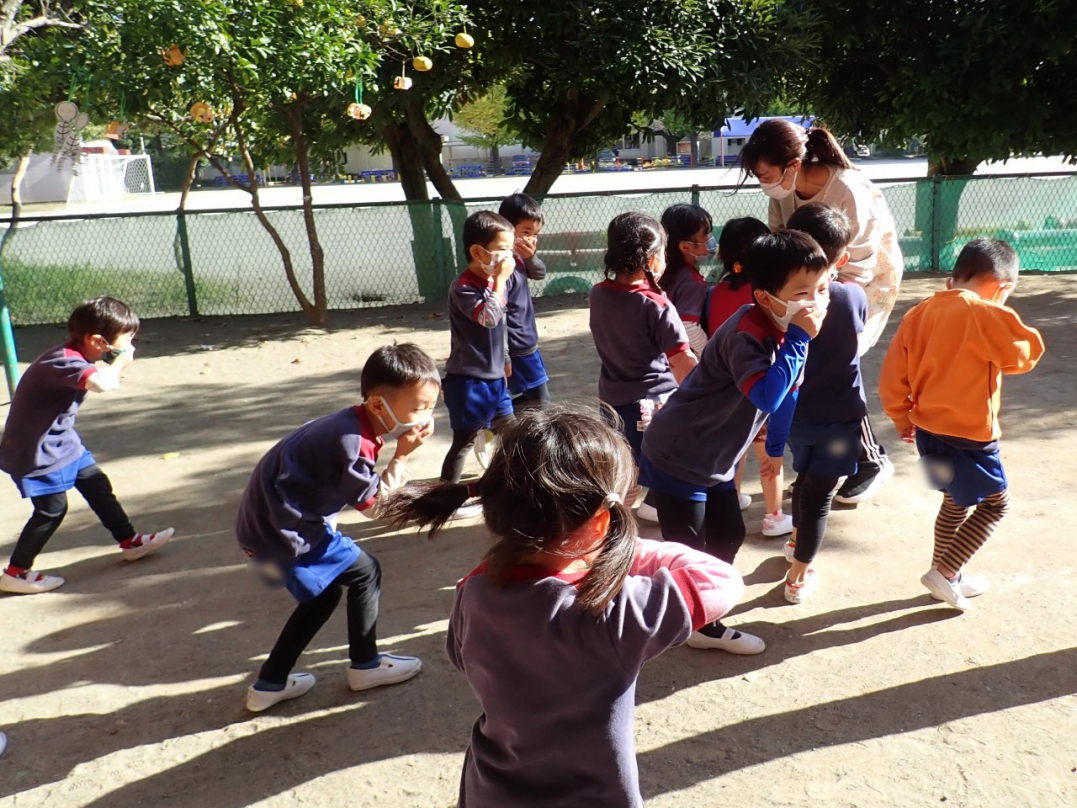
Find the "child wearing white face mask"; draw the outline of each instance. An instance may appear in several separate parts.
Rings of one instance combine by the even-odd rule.
[[[257,712],[307,692],[316,683],[312,673],[291,673],[300,655],[338,605],[346,589],[350,664],[347,673],[350,688],[357,691],[403,681],[419,673],[422,664],[417,658],[378,653],[376,634],[381,575],[377,560],[336,529],[337,517],[346,506],[376,512],[379,494],[408,482],[409,474],[404,460],[433,434],[433,413],[440,390],[439,375],[434,361],[413,343],[378,348],[365,365],[361,377],[363,403],[307,423],[274,446],[257,464],[243,495],[235,527],[237,541],[256,569],[271,583],[284,587],[299,602],[247,695],[247,709]],[[397,438],[396,450],[387,468],[380,476],[374,470],[386,434]]]
[[[444,380],[445,403],[449,411],[453,440],[442,467],[441,480],[459,483],[466,458],[480,431],[488,427],[496,433],[513,417],[513,406],[505,375],[509,364],[507,315],[509,285],[515,270],[514,248],[515,228],[506,218],[488,211],[480,211],[468,216],[463,229],[464,246],[469,258],[468,268],[456,278],[449,291],[448,307],[451,335],[451,349]],[[481,511],[474,507],[473,512],[465,511],[459,516],[476,515]]]
[[[809,345],[823,321],[827,296],[829,262],[815,241],[801,233],[785,232],[761,237],[753,244],[745,271],[753,289],[754,305],[742,307],[710,339],[696,368],[655,415],[643,438],[640,481],[655,492],[659,520],[665,540],[682,542],[732,564],[746,534],[734,480],[736,466],[767,419],[766,457],[760,473],[771,478],[779,467],[796,404],[796,391],[802,376]],[[739,654],[756,654],[765,650],[763,639],[714,623],[703,627],[687,641],[691,647],[722,650]]]
[[[666,268],[659,285],[676,309],[688,335],[691,349],[698,359],[707,341],[707,334],[700,325],[709,286],[698,267],[703,263],[715,259],[718,249],[718,244],[712,232],[714,224],[709,213],[700,206],[692,204],[677,204],[666,209],[662,216],[661,224],[666,233]]]

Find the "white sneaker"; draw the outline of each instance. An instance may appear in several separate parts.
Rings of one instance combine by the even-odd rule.
[[[884,457],[880,470],[874,477],[859,484],[845,494],[839,493],[835,495],[834,501],[844,504],[855,504],[872,499],[882,487],[895,473],[895,467],[888,457]]]
[[[134,537],[135,545],[127,548],[121,548],[124,559],[130,562],[137,560],[150,553],[164,546],[174,534],[174,528],[168,528],[159,532],[148,534],[138,534]]]
[[[793,523],[792,516],[781,511],[773,513],[768,513],[764,515],[762,523],[762,534],[767,537],[777,537],[789,534],[793,529]]]
[[[738,494],[740,510],[743,511],[750,507],[752,500],[750,496],[746,494],[741,493]]]
[[[931,593],[934,598],[945,602],[957,610],[964,611],[970,608],[970,604],[966,596],[960,591],[957,583],[952,583],[934,567],[921,577],[921,582]]]
[[[491,429],[481,429],[477,436],[473,448],[474,455],[482,469],[486,470],[489,466],[494,446],[495,436]]]
[[[645,502],[641,502],[637,509],[636,514],[637,519],[655,524],[659,523],[659,519],[657,509],[653,506]]]
[[[308,692],[314,686],[316,679],[312,673],[294,673],[289,675],[283,691],[273,691],[257,690],[253,685],[248,688],[246,700],[246,708],[252,712],[261,712],[283,701],[297,698]]]
[[[471,503],[466,503],[456,510],[450,518],[451,521],[470,519],[483,516],[483,508],[481,502],[476,501]]]
[[[804,578],[799,582],[795,583],[791,582],[786,577],[784,588],[784,596],[786,601],[792,604],[798,604],[809,598],[819,586],[819,577],[814,569],[809,568],[805,573]]]
[[[789,563],[793,563],[795,560],[795,541],[790,540],[785,543],[783,549],[783,553],[785,558]]]
[[[971,598],[979,596],[989,590],[989,584],[985,577],[974,575],[966,575],[960,572],[956,584],[957,591],[966,598]],[[945,600],[937,596],[932,590],[932,597],[937,600]]]
[[[16,594],[31,594],[48,592],[56,589],[64,584],[65,580],[61,577],[42,574],[29,570],[18,576],[12,576],[5,572],[0,577],[0,591]]]
[[[732,654],[745,655],[753,655],[761,653],[766,649],[765,643],[760,637],[726,627],[721,638],[710,637],[697,631],[691,634],[686,643],[690,647],[697,649],[712,650],[722,650]]]
[[[415,676],[422,670],[422,664],[420,659],[413,657],[385,654],[380,654],[379,667],[367,670],[348,667],[347,672],[348,683],[351,691],[360,691],[402,682]]]

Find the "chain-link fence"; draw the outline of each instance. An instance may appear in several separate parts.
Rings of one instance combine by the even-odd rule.
[[[313,299],[311,254],[302,209],[269,209],[264,216],[278,234],[279,246],[251,210],[23,218],[4,246],[0,264],[13,321],[18,325],[64,322],[73,306],[87,297],[106,293],[127,301],[142,317],[256,314],[299,310],[284,270],[280,245],[288,251],[299,287]],[[951,269],[958,250],[970,239],[985,235],[1003,237],[1016,246],[1024,269],[1044,271],[1077,270],[1077,174],[877,181],[894,215],[908,272]],[[329,310],[429,301],[443,297],[453,277],[462,267],[458,241],[464,218],[475,209],[496,209],[500,200],[480,199],[461,204],[445,202],[318,206],[313,217],[324,256],[325,287]],[[545,222],[539,248],[550,274],[532,290],[538,295],[586,291],[600,276],[607,224],[616,214],[638,210],[657,217],[672,203],[694,201],[709,210],[717,225],[733,217],[751,215],[766,220],[767,201],[754,186],[736,190],[731,187],[548,196],[543,202]]]

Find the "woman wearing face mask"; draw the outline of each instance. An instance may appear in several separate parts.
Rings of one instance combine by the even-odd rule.
[[[667,236],[666,253],[666,268],[659,284],[676,309],[688,335],[691,349],[698,359],[707,342],[707,336],[700,323],[707,294],[707,283],[699,269],[700,264],[714,259],[719,248],[713,233],[713,222],[709,213],[700,206],[692,204],[678,204],[667,208],[663,214],[661,222]]]
[[[769,197],[769,225],[773,231],[785,227],[795,210],[810,203],[822,203],[841,209],[849,218],[853,236],[848,248],[849,260],[839,271],[839,281],[863,286],[868,299],[868,317],[858,349],[862,356],[880,339],[896,300],[904,266],[893,217],[881,192],[849,162],[832,133],[817,126],[808,131],[785,119],[770,119],[757,128],[742,151],[741,159],[745,172],[759,180],[762,191]],[[893,473],[894,468],[873,433],[867,417],[862,424],[859,472],[845,481],[835,499],[847,504],[869,500]]]

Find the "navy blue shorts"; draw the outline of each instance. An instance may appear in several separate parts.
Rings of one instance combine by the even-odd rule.
[[[710,496],[716,493],[736,490],[735,478],[715,484],[709,487],[688,482],[665,473],[652,464],[650,460],[644,455],[641,460],[639,480],[640,484],[656,491],[683,499],[696,502],[706,502]]]
[[[54,471],[44,475],[32,477],[12,477],[23,498],[51,495],[67,491],[73,488],[78,472],[93,465],[95,461],[89,450],[85,450],[80,458]]]
[[[620,427],[628,442],[638,467],[641,462],[642,454],[643,430],[641,429],[642,415],[639,401],[629,404],[612,407],[622,421]]]
[[[807,473],[824,477],[834,477],[851,476],[857,472],[860,450],[860,434],[862,421],[843,422],[793,422],[788,439],[793,457],[793,467],[798,474]]]
[[[513,414],[512,402],[504,378],[489,380],[449,373],[444,379],[442,388],[446,405],[449,411],[451,428],[455,431],[477,431],[487,427],[495,420]]]
[[[512,374],[508,379],[508,387],[511,394],[515,396],[545,384],[549,381],[540,351],[536,350],[532,353],[525,356],[511,357]]]
[[[930,487],[948,493],[957,506],[966,508],[973,507],[985,499],[1008,488],[1008,482],[999,454],[997,441],[986,444],[979,444],[941,436],[916,428],[916,443]]]

